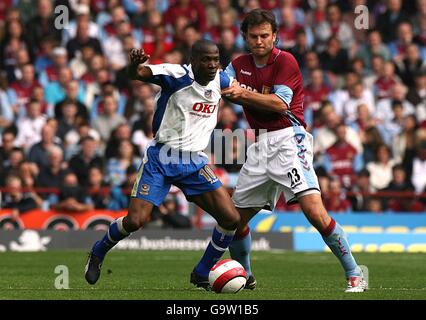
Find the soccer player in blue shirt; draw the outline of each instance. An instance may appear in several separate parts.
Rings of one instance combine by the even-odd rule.
[[[209,285],[207,278],[209,271],[225,252],[233,238],[240,219],[228,193],[207,163],[207,157],[202,151],[207,147],[211,134],[217,123],[217,115],[222,89],[229,87],[234,80],[219,70],[219,50],[215,44],[206,40],[199,40],[192,47],[191,64],[187,66],[168,64],[151,65],[145,64],[149,58],[141,49],[133,49],[130,53],[129,75],[131,79],[152,83],[160,86],[161,90],[156,98],[156,109],[153,119],[153,126],[154,139],[147,149],[132,190],[128,214],[112,222],[107,232],[101,240],[96,242],[92,248],[86,267],[85,278],[89,284],[95,284],[100,276],[102,263],[107,252],[114,247],[117,243],[145,225],[149,220],[153,207],[161,204],[172,184],[180,188],[184,193],[189,201],[192,201],[215,218],[217,223],[207,250],[195,268],[191,277],[191,282],[206,289]]]

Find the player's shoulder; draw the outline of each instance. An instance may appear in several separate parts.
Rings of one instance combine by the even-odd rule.
[[[232,65],[235,69],[236,68],[243,66],[247,66],[250,62],[252,59],[252,58],[251,54],[243,54],[232,60]]]
[[[185,66],[177,64],[163,63],[165,64],[161,64],[145,65],[151,69],[154,75],[164,75],[171,76],[177,78],[182,77],[188,74],[191,70],[189,66]]]
[[[293,65],[298,66],[297,60],[295,58],[292,53],[289,52],[284,50],[281,50],[277,57],[276,62],[280,63],[284,63]]]

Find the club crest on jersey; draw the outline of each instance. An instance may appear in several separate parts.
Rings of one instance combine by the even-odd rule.
[[[210,98],[212,97],[212,92],[213,92],[210,88],[209,90],[205,90],[205,94],[204,92],[205,97],[209,99]]]
[[[144,195],[148,195],[150,188],[150,186],[146,184],[143,184],[141,187],[140,194]]]

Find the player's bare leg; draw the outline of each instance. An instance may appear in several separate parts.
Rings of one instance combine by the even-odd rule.
[[[203,194],[190,197],[191,202],[192,201],[215,218],[218,224],[216,226],[213,231],[212,238],[201,259],[192,272],[190,278],[190,282],[199,287],[202,287],[209,290],[208,274],[213,265],[219,260],[226,250],[234,237],[235,231],[240,221],[240,215],[234,206],[230,197],[225,188],[222,185],[220,188]]]
[[[323,204],[320,194],[314,193],[316,194],[309,194],[299,197],[298,200],[303,212],[312,225],[320,232],[325,242],[334,254],[339,260],[345,272],[348,283],[348,287],[346,292],[363,292],[368,288],[368,284],[364,278],[362,270],[357,264],[353,256],[345,233],[339,224],[329,216]]]
[[[234,238],[229,247],[231,258],[239,262],[243,266],[246,271],[248,276],[245,288],[253,290],[256,286],[256,280],[253,275],[251,269],[250,259],[251,243],[251,236],[250,229],[248,225],[249,221],[260,211],[260,208],[237,208],[241,218],[241,220],[236,232]]]
[[[133,232],[144,226],[149,221],[153,207],[151,203],[142,199],[131,198],[127,216],[121,217],[112,222],[107,232],[101,240],[95,243],[89,255],[85,271],[85,278],[89,284],[95,284],[100,276],[102,264],[106,254],[110,250],[121,240],[129,236]]]

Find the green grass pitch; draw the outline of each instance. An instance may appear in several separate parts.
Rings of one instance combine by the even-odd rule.
[[[189,274],[201,255],[201,251],[112,251],[105,260],[100,280],[96,285],[90,286],[85,282],[83,274],[87,254],[83,251],[50,251],[37,253],[20,253],[10,252],[0,253],[0,299],[95,299],[186,300],[233,299],[246,300],[329,299],[419,299],[426,300],[426,255],[407,253],[359,253],[355,255],[358,263],[367,265],[370,273],[370,291],[363,293],[344,294],[345,281],[340,265],[331,253],[303,253],[285,252],[277,253],[253,252],[252,257],[253,270],[258,282],[258,287],[255,291],[245,290],[235,295],[217,294],[196,288],[189,283]],[[69,289],[56,290],[54,285],[56,276],[55,269],[57,265],[66,265],[69,271]]]

